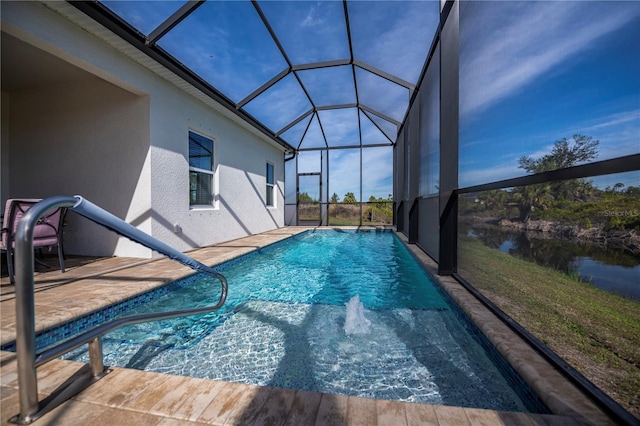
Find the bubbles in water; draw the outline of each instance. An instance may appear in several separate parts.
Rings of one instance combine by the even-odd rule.
[[[371,326],[371,322],[364,315],[364,307],[360,300],[358,295],[354,295],[346,305],[346,316],[344,330],[346,334],[365,334],[369,333]]]

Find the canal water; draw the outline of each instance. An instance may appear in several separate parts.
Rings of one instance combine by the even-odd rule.
[[[577,244],[573,242],[551,239],[540,238],[536,233],[505,230],[497,226],[487,224],[480,227],[471,227],[466,234],[477,239],[487,246],[520,258],[531,261],[543,266],[553,268],[575,276],[579,276],[582,281],[587,282],[601,289],[618,294],[624,297],[640,301],[640,256],[631,253],[620,247],[600,247],[594,244]]]

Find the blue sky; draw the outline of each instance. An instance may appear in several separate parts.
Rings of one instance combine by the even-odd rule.
[[[518,168],[518,158],[524,155],[536,158],[549,152],[555,141],[579,133],[589,135],[600,141],[598,161],[640,152],[640,1],[613,2],[588,1],[576,2],[507,2],[470,2],[461,7],[460,108],[460,186],[466,186],[523,175],[524,171]],[[640,171],[630,174],[593,179],[596,184],[606,186],[621,180],[628,184],[640,185]]]
[[[636,1],[470,1],[461,3],[460,70],[460,187],[524,175],[516,160],[523,155],[538,157],[549,152],[555,141],[581,132],[600,140],[599,160],[640,152],[640,2]],[[286,63],[249,1],[208,1],[159,41],[160,45],[235,102],[239,102],[286,68]],[[439,1],[348,1],[354,58],[415,85],[438,24]],[[293,65],[348,58],[349,54],[342,1],[261,1],[261,7]],[[322,131],[327,137],[330,146],[352,146],[358,144],[357,118],[362,123],[363,143],[388,143],[385,133],[393,139],[394,123],[349,108],[310,115],[282,136],[296,147],[308,126],[301,148],[323,145]],[[276,131],[313,107],[293,75],[289,75],[246,105],[245,110]],[[360,102],[396,121],[401,121],[408,105],[410,91],[356,66],[357,89]],[[316,106],[356,102],[351,66],[302,71],[298,74]],[[110,1],[105,3],[146,35],[184,3],[168,1]],[[389,149],[364,150],[363,199],[392,193],[391,156]],[[354,150],[340,150],[331,155],[329,175],[330,193],[336,192],[341,198],[359,184],[359,154]],[[603,187],[619,181],[640,186],[640,172],[630,174],[594,179]]]
[[[158,45],[189,67],[236,103],[240,102],[287,67],[287,63],[268,33],[251,3],[247,1],[208,1],[158,41]],[[379,1],[369,2],[361,1],[347,2],[354,58],[412,85],[416,84],[438,24],[439,2],[435,0],[402,2]],[[310,148],[324,145],[324,133],[330,146],[359,146],[361,132],[363,145],[386,143],[391,145],[397,131],[397,124],[403,120],[410,98],[410,90],[361,68],[355,68],[359,102],[394,121],[387,121],[370,113],[366,115],[354,108],[319,112],[309,116],[281,136],[297,148],[306,129],[306,136],[299,147]],[[259,5],[293,65],[349,59],[350,54],[343,3],[339,1],[261,1]],[[355,104],[354,69],[350,65],[330,68],[299,71],[298,76],[312,99],[311,103],[293,75],[289,75],[243,106],[245,110],[276,132],[315,106]],[[143,33],[148,34],[181,6],[182,2],[106,1],[106,5]],[[363,198],[388,196],[392,191],[392,151],[388,149],[367,149],[363,156],[367,163],[363,176]],[[330,193],[336,192],[342,198],[346,192],[354,192],[358,198],[360,153],[351,149],[338,151],[331,155],[329,175]],[[316,160],[316,171],[321,171]]]

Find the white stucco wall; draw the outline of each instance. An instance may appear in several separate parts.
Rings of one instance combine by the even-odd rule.
[[[12,93],[10,100],[10,192],[12,198],[44,198],[54,195],[80,195],[122,218],[142,215],[144,211],[135,211],[141,206],[150,204],[151,197],[148,183],[150,172],[149,161],[148,98],[135,96],[99,79],[94,79]],[[70,254],[119,255],[119,240],[115,234],[75,214],[68,214],[65,235],[65,252]],[[149,250],[137,245],[127,254],[134,256],[150,256]],[[140,223],[140,228],[147,233],[151,230],[150,220]]]
[[[10,154],[9,149],[9,106],[10,94],[2,92],[0,96],[1,105],[0,106],[1,125],[0,136],[0,208],[4,208],[6,201],[9,196],[10,181],[9,174],[10,167],[9,158]]]
[[[180,112],[170,109],[162,112],[166,115],[164,122],[173,122],[174,126],[153,125],[152,129],[162,129],[162,134],[157,136],[157,144],[152,147],[152,164],[153,176],[152,187],[154,212],[153,235],[183,250],[249,235],[284,226],[283,199],[279,194],[275,209],[265,207],[266,187],[266,161],[276,164],[277,192],[282,192],[284,183],[282,151],[262,141],[233,123],[205,108],[198,102],[183,94],[170,93],[165,105],[181,104]],[[217,189],[217,207],[205,208],[199,207],[191,209],[189,205],[188,156],[187,138],[189,129],[214,139],[216,162],[218,166],[214,185]],[[173,232],[176,223],[182,232]]]
[[[2,2],[2,30],[95,75],[95,80],[45,88],[29,93],[11,93],[10,196],[39,196],[47,191],[77,192],[157,238],[182,251],[283,226],[284,201],[282,197],[284,182],[283,150],[258,134],[245,128],[85,31],[39,2]],[[217,145],[219,203],[217,209],[191,210],[188,203],[188,133],[191,129],[214,137]],[[78,232],[65,243],[68,253],[148,257],[151,252],[125,239],[110,240],[77,225]],[[266,208],[265,203],[267,160],[275,165],[278,195],[275,208]],[[27,184],[19,183],[40,167],[52,172],[51,157],[64,166],[55,168],[55,179],[47,178],[46,191],[34,180]],[[48,153],[34,160],[32,149]],[[182,232],[174,232],[174,224],[178,224]]]

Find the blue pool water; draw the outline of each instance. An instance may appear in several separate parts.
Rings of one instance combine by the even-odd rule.
[[[308,232],[261,250],[238,262],[231,262],[218,268],[229,281],[229,294],[224,308],[216,313],[126,327],[103,337],[105,364],[173,374],[244,383],[377,398],[502,410],[547,412],[543,405],[451,301],[392,232],[354,232],[323,230]],[[130,310],[126,314],[167,310],[215,303],[219,296],[219,283],[197,274],[165,294]],[[366,334],[345,334],[346,304],[356,294],[364,304],[364,315],[371,324]],[[85,347],[70,354],[65,358],[86,361],[87,355]]]

